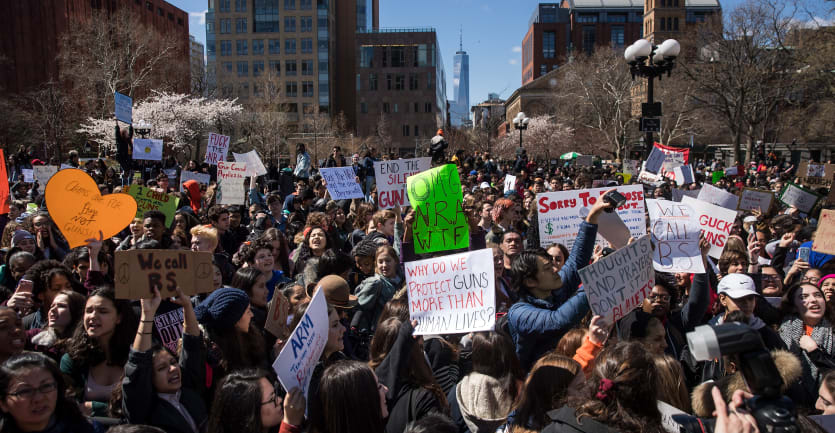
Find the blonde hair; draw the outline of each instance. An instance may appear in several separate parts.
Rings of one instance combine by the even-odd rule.
[[[216,249],[218,244],[218,238],[217,229],[211,226],[205,225],[200,225],[193,227],[190,231],[192,238],[197,237],[201,237],[210,241],[212,246],[211,249],[212,251]]]
[[[684,373],[680,362],[668,355],[664,354],[659,354],[654,356],[654,362],[657,373],[656,377],[658,390],[658,399],[688,413],[692,413],[691,409],[690,396],[687,389],[684,378]]]

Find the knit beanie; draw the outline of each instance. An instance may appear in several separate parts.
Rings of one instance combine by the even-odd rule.
[[[202,302],[195,309],[195,314],[198,321],[206,326],[218,329],[227,329],[235,326],[249,306],[250,300],[247,294],[242,290],[235,288],[227,287],[223,287],[214,291]]]

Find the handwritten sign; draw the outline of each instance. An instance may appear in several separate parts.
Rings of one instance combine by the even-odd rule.
[[[183,333],[183,327],[184,311],[182,307],[165,313],[159,314],[154,317],[154,323],[161,343],[174,353],[178,353],[178,343]]]
[[[200,173],[182,170],[180,176],[180,191],[186,191],[182,184],[189,180],[196,180],[199,184],[208,186],[210,182],[211,178],[208,173]]]
[[[516,176],[507,174],[504,179],[504,188],[503,193],[512,192],[516,190]]]
[[[775,194],[771,191],[749,188],[745,188],[741,193],[738,208],[738,210],[760,210],[764,213],[768,212]]]
[[[65,169],[52,176],[45,189],[45,199],[51,217],[72,248],[85,245],[87,239],[98,238],[100,230],[105,240],[117,234],[130,224],[136,215],[137,203],[130,195],[121,193],[102,196],[94,179],[82,170],[76,169]]]
[[[798,180],[798,184],[811,188],[831,188],[835,174],[835,164],[811,164],[807,161],[803,161],[798,164],[797,172]]]
[[[736,211],[717,206],[700,200],[689,197],[683,197],[682,203],[690,206],[696,213],[700,227],[703,231],[706,240],[710,242],[711,246],[708,256],[719,259],[729,236],[737,215]]]
[[[655,283],[652,255],[652,247],[649,235],[644,235],[629,245],[624,247],[588,266],[582,268],[578,271],[591,308],[594,314],[605,318],[606,323],[611,324],[625,316],[634,309],[640,307],[645,298],[649,295]]]
[[[655,248],[652,254],[654,269],[665,272],[705,273],[704,266],[699,248],[700,225],[697,219],[696,213],[689,205],[665,200],[646,199],[651,225],[651,234]]]
[[[825,254],[835,255],[835,210],[823,209],[820,214],[818,225],[813,242],[812,247],[813,251]]]
[[[158,161],[162,160],[163,146],[163,141],[160,139],[133,139],[133,151],[132,158],[135,160],[151,160]]]
[[[172,194],[167,194],[158,190],[135,184],[128,186],[126,193],[135,199],[137,206],[135,218],[143,218],[144,213],[150,210],[157,210],[162,212],[166,216],[165,226],[170,227],[173,221],[174,215],[178,208],[179,198]]]
[[[246,194],[244,184],[245,179],[248,175],[246,163],[228,162],[221,160],[217,162],[218,172],[218,185],[220,188],[220,195],[217,202],[223,205],[244,205]]]
[[[283,387],[288,390],[298,388],[307,396],[312,373],[320,358],[328,338],[329,321],[324,291],[319,289],[314,295],[304,315],[297,326],[293,331],[284,347],[272,365]]]
[[[413,225],[413,233],[415,250],[416,254],[465,248],[469,247],[469,229],[466,215],[463,209],[463,192],[457,168],[454,164],[447,164],[407,178],[407,189],[410,201],[416,212],[415,221]]]
[[[37,180],[39,188],[38,187],[39,193],[44,193],[46,185],[51,177],[58,172],[58,166],[50,165],[45,165],[43,166],[34,166],[33,169],[34,178]]]
[[[153,297],[153,287],[158,287],[163,298],[173,296],[178,286],[184,294],[190,296],[200,293],[208,292],[213,290],[213,285],[204,283],[211,280],[214,270],[212,263],[212,253],[180,250],[157,250],[143,249],[139,250],[118,251],[114,253],[115,287],[117,298],[133,300]]]
[[[495,324],[495,283],[491,249],[484,249],[466,253],[447,255],[429,259],[405,263],[410,319],[418,322],[414,334],[419,335],[461,333],[492,330]]]
[[[118,92],[114,92],[115,108],[115,117],[120,121],[130,124],[132,124],[132,98],[129,97]]]
[[[729,209],[737,209],[739,198],[738,196],[719,188],[705,184],[701,189],[697,198],[700,200]]]
[[[320,173],[327,184],[327,188],[333,200],[338,200],[360,198],[364,197],[361,187],[357,181],[352,167],[335,167],[331,168],[320,168]]]
[[[539,224],[540,244],[544,249],[554,243],[561,243],[567,246],[570,250],[579,231],[579,227],[586,217],[590,209],[603,193],[612,188],[601,188],[541,193],[536,195],[536,202]],[[617,215],[633,237],[639,237],[646,234],[646,227],[643,185],[625,185],[615,188],[628,199],[624,205],[616,210]],[[607,240],[599,231],[597,239],[599,245],[604,246]],[[603,227],[602,222],[598,226],[600,231]]]
[[[10,189],[8,181],[8,174],[5,161],[4,150],[0,148],[0,214],[6,214],[10,212],[9,205]]]
[[[623,162],[623,172],[630,175],[634,176],[640,173],[641,167],[642,164],[640,160],[633,160],[625,159]]]
[[[246,163],[249,170],[255,173],[255,176],[261,176],[267,174],[267,170],[265,167],[256,150],[250,150],[252,151],[242,154],[232,152],[236,162]]]
[[[20,170],[23,176],[23,181],[27,183],[33,183],[34,181],[34,173],[33,169],[26,169],[24,168]]]
[[[208,138],[206,154],[205,155],[205,163],[212,165],[217,165],[218,161],[226,161],[226,158],[230,142],[230,137],[214,133],[210,133]]]
[[[821,196],[804,188],[789,182],[783,188],[780,195],[780,201],[781,201],[788,206],[793,206],[804,213],[810,213]]]
[[[374,161],[374,167],[378,196],[378,200],[380,209],[387,209],[392,208],[396,205],[405,206],[410,206],[406,186],[406,179],[410,176],[431,169],[431,157],[422,157],[424,158],[403,159],[384,161]]]

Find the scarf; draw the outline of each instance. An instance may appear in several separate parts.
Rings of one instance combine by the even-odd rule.
[[[809,357],[806,351],[800,348],[799,343],[802,336],[805,335],[805,326],[802,320],[797,315],[792,315],[785,318],[779,329],[779,335],[791,352],[799,357],[803,368],[802,381],[803,386],[809,391],[816,395],[818,382],[820,375],[820,371],[814,363]],[[833,336],[832,325],[826,319],[822,319],[813,329],[811,337],[818,346],[819,349],[830,355],[835,354],[835,339]]]

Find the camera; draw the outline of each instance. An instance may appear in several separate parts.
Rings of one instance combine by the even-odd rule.
[[[605,209],[606,212],[612,212],[616,209],[622,206],[626,203],[626,197],[617,191],[614,190],[607,193],[602,197],[605,202],[613,204],[613,209]]]
[[[694,358],[698,361],[706,361],[723,357],[731,357],[739,368],[749,390],[755,396],[745,401],[745,407],[756,420],[760,431],[777,433],[784,432],[799,432],[796,409],[793,402],[781,393],[783,380],[771,355],[764,345],[759,333],[744,323],[727,323],[713,327],[707,325],[696,327],[694,331],[687,333],[687,341]],[[680,432],[707,433],[714,431],[715,419],[698,418],[687,415],[675,415],[671,418],[681,426]]]

